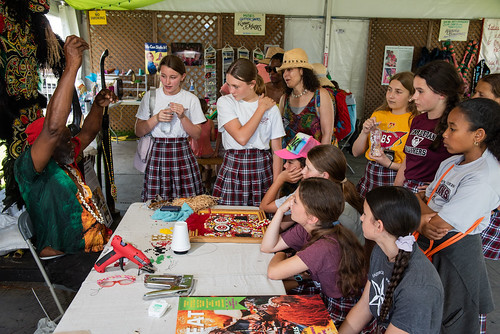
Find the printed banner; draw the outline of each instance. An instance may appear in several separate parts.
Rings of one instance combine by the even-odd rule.
[[[500,73],[500,19],[485,19],[483,25],[483,31],[480,49],[479,61],[480,60],[484,59],[492,74],[493,73]]]

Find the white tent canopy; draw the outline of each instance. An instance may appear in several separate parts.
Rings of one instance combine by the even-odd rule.
[[[392,18],[461,19],[500,18],[500,0],[422,0],[418,1],[410,0],[332,0],[332,18],[330,26],[328,71],[343,89],[353,92],[358,104],[358,111],[363,110],[363,95],[366,70],[366,57],[368,38],[369,18]],[[167,0],[139,9],[146,10],[199,12],[249,12],[286,15],[284,50],[300,47],[307,51],[310,63],[322,63],[325,44],[325,16],[326,0],[301,1],[295,0],[255,0],[251,1],[235,0]],[[59,6],[52,0],[51,11],[67,22],[63,35],[76,34],[85,38],[86,28],[78,31],[75,24],[78,16],[73,8]]]

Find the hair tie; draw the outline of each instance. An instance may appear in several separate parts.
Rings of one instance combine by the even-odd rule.
[[[335,226],[340,224],[339,220],[335,220],[337,221],[332,222],[332,226]]]
[[[343,183],[342,184],[347,182],[347,178],[345,178],[339,183]]]
[[[415,241],[415,237],[411,234],[408,235],[403,237],[397,237],[399,238],[395,241],[397,248],[406,252],[412,252],[413,248],[413,245]]]

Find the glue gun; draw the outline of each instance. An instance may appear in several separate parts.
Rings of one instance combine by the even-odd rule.
[[[150,273],[154,273],[156,269],[142,251],[139,250],[130,244],[123,241],[121,237],[117,235],[115,235],[111,243],[113,249],[107,253],[100,259],[95,263],[94,267],[97,271],[101,273],[105,272],[105,268],[109,265],[113,263],[119,259],[120,267],[123,271],[123,259],[127,258],[138,265],[140,271],[141,269]]]

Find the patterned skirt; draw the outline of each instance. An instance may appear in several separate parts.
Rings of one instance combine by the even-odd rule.
[[[484,256],[489,259],[496,260],[500,259],[500,211],[497,209],[493,210],[490,218],[490,222],[487,228],[481,232],[483,251]]]
[[[419,192],[423,190],[419,190],[418,187],[428,185],[429,183],[419,181],[415,180],[405,180],[403,183],[403,187],[404,187],[410,190],[414,193],[418,193]]]
[[[151,157],[146,167],[142,197],[143,201],[154,199],[157,195],[161,196],[163,200],[171,200],[177,198],[182,198],[195,196],[203,193],[202,185],[198,163],[186,138],[154,138],[154,141],[151,153]]]
[[[396,177],[397,171],[387,168],[373,161],[369,161],[366,166],[365,173],[358,183],[356,187],[361,196],[365,198],[367,193],[372,189],[381,186],[392,186]]]
[[[224,205],[249,206],[259,206],[262,199],[272,183],[273,179],[272,170],[272,155],[270,151],[254,149],[245,149],[241,150],[227,150],[214,186],[213,196],[220,197],[219,204]]]

